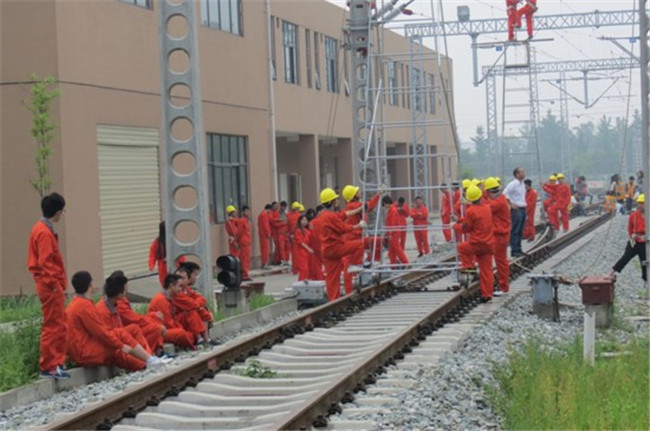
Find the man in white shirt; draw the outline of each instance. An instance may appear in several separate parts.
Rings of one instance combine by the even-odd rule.
[[[522,235],[526,217],[526,199],[525,201],[526,191],[524,182],[525,176],[525,170],[518,166],[513,172],[514,179],[507,185],[503,192],[509,202],[511,209],[511,233],[510,237],[511,257],[518,257],[524,255],[521,246]]]

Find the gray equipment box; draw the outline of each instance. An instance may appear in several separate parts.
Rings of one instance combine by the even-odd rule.
[[[292,285],[292,289],[293,293],[300,304],[309,305],[319,305],[327,302],[326,281],[308,280],[294,282]]]

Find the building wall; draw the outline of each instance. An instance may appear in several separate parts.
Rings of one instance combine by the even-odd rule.
[[[28,75],[53,76],[60,81],[61,95],[54,104],[54,113],[60,123],[52,160],[53,190],[61,192],[68,202],[66,215],[57,227],[68,273],[87,268],[99,281],[109,269],[102,266],[97,143],[98,124],[160,128],[161,119],[157,12],[115,0],[96,2],[72,2],[68,0],[8,1],[0,1],[0,171],[0,295],[33,292],[32,280],[26,269],[27,239],[31,226],[40,216],[39,197],[28,182],[36,175],[33,159],[35,146],[29,134],[31,115],[23,105],[29,94]],[[292,153],[298,145],[294,163],[287,167],[288,154],[278,152],[278,172],[301,171],[303,201],[308,207],[317,203],[321,175],[319,162],[322,140],[338,142],[328,150],[337,156],[339,181],[350,182],[353,165],[350,140],[352,120],[349,97],[344,94],[343,51],[340,47],[346,11],[324,1],[302,2],[272,1],[271,13],[274,17],[277,78],[273,85],[275,96],[275,127],[279,136],[294,135],[298,138],[284,149]],[[269,136],[270,123],[267,54],[267,19],[263,0],[243,0],[243,37],[200,25],[198,30],[204,132],[246,136],[248,140],[248,189],[253,217],[253,256],[259,255],[255,221],[264,204],[274,199],[272,152]],[[312,67],[314,63],[313,32],[338,39],[339,44],[339,93],[327,92],[324,39],[320,45],[321,91],[306,86],[305,28],[311,33]],[[284,83],[282,35],[282,19],[298,25],[299,85]],[[224,225],[211,226],[212,255],[217,256],[228,251]],[[405,40],[396,34],[385,32],[386,51],[409,52]],[[411,118],[410,111],[401,106],[387,108],[387,115],[406,120]],[[411,140],[409,130],[396,132],[390,139],[405,145]],[[167,203],[161,166],[162,205]]]

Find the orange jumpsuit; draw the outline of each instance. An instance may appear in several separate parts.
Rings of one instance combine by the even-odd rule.
[[[152,271],[157,264],[159,280],[161,287],[164,285],[164,280],[168,273],[167,263],[165,257],[159,258],[158,255],[158,238],[155,238],[150,247],[148,263],[149,270]],[[182,263],[186,260],[184,256],[181,256],[177,261],[178,263]]]
[[[461,232],[469,233],[469,240],[458,244],[458,252],[462,267],[466,269],[473,268],[474,260],[478,261],[480,276],[480,284],[481,294],[483,298],[492,298],[493,290],[494,276],[492,268],[492,260],[494,245],[493,225],[491,209],[488,205],[480,203],[471,205],[467,208],[466,214],[460,225]]]
[[[399,238],[402,251],[404,251],[406,246],[406,239],[407,227],[406,229],[407,223],[406,219],[410,214],[410,210],[407,204],[405,203],[400,207],[397,203],[393,204],[397,207],[397,215],[398,225],[402,227],[399,232]]]
[[[285,240],[284,231],[286,228],[286,220],[283,219],[279,211],[271,211],[269,215],[269,219],[271,227],[273,240],[274,240],[274,250],[273,263],[278,264],[282,261],[287,261],[287,258],[285,246]]]
[[[559,191],[558,184],[547,183],[542,185],[543,190],[548,194],[548,198],[543,201],[543,207],[547,215],[549,223],[552,225],[555,230],[560,230],[559,221],[557,216],[556,205]]]
[[[237,236],[239,219],[233,217],[229,217],[225,223],[225,228],[228,236],[229,248],[229,254],[230,254],[236,257],[240,257],[240,252],[241,248],[237,241]]]
[[[194,344],[195,340],[192,333],[185,330],[175,318],[175,308],[171,300],[168,296],[167,292],[159,292],[150,301],[147,311],[148,315],[154,318],[157,312],[161,312],[163,316],[162,323],[167,329],[167,333],[164,337],[164,341],[172,343],[180,347],[195,349]]]
[[[523,234],[523,239],[534,240],[536,235],[535,228],[535,213],[537,201],[537,192],[532,188],[526,192],[526,219]]]
[[[175,317],[176,321],[186,330],[196,336],[200,335],[205,332],[206,328],[199,314],[198,310],[199,308],[196,302],[185,292],[182,291],[172,297],[172,303],[174,307]]]
[[[447,190],[442,192],[441,209],[441,220],[443,224],[448,225],[451,223],[451,217],[452,207],[451,203],[450,194]],[[452,238],[451,234],[451,230],[448,228],[443,228],[443,234],[446,241],[450,242]]]
[[[305,228],[299,228],[295,230],[293,240],[295,248],[293,256],[293,261],[296,267],[298,276],[298,281],[307,280],[309,279],[309,257],[311,254],[308,250],[303,247],[302,244],[309,246],[311,232]]]
[[[249,219],[243,216],[237,220],[238,230],[237,228],[236,239],[239,247],[241,266],[241,276],[243,280],[250,279],[249,275],[251,254],[251,247],[252,241],[251,237],[250,224]]]
[[[66,275],[62,257],[58,243],[58,237],[46,223],[46,219],[37,222],[32,228],[28,242],[28,252],[27,265],[34,278],[37,294],[41,303],[43,321],[40,342],[40,356],[39,365],[41,370],[46,371],[54,370],[58,365],[64,365],[66,357],[66,327],[65,304]]]
[[[344,263],[344,287],[346,292],[349,293],[352,291],[352,285],[354,274],[348,272],[349,265],[361,265],[364,260],[364,250],[368,250],[371,254],[374,248],[374,256],[373,261],[380,262],[382,249],[381,238],[373,236],[366,236],[363,240],[364,248],[352,255],[350,255]],[[374,211],[379,202],[380,196],[381,195],[377,194],[367,202],[365,207],[366,213],[364,218],[367,223],[367,213]],[[352,226],[356,225],[362,220],[362,212],[349,216],[345,220],[346,223]],[[363,236],[362,230],[354,230],[346,234],[345,240],[361,240]],[[364,202],[358,201],[351,201],[346,204],[345,212],[356,210],[362,206]]]
[[[149,315],[145,316],[140,315],[133,310],[127,297],[122,297],[117,301],[116,308],[123,325],[137,325],[141,330],[148,344],[154,351],[159,348],[162,348],[164,343],[163,339],[162,330],[163,326],[161,321]]]
[[[310,225],[311,234],[310,236],[309,245],[315,253],[309,255],[309,274],[308,279],[313,280],[325,280],[323,269],[322,253],[321,249],[320,226],[322,221],[319,215],[315,218],[311,220]]]
[[[421,207],[416,206],[411,209],[411,216],[413,220],[414,231],[414,235],[417,246],[418,253],[424,255],[429,254],[430,251],[428,237],[428,208],[423,204]]]
[[[501,292],[509,292],[509,262],[507,254],[507,250],[509,245],[511,228],[510,207],[507,198],[501,194],[498,198],[489,200],[489,205],[491,210],[493,223],[494,245],[494,258],[497,269],[497,279]]]
[[[90,299],[76,295],[66,309],[68,330],[67,336],[68,352],[71,360],[77,364],[85,367],[114,365],[131,371],[140,370],[146,367],[145,363],[139,359],[125,353],[121,350],[124,345],[134,347],[139,343],[125,332],[118,333],[108,327]]]
[[[117,334],[123,334],[125,333],[132,337],[139,344],[140,344],[149,355],[153,355],[153,351],[148,343],[142,331],[137,324],[124,325],[116,307],[111,304],[104,295],[95,305],[98,313],[106,326]]]
[[[521,20],[522,16],[525,16],[527,25],[527,33],[530,39],[532,38],[534,29],[533,26],[533,15],[538,9],[536,5],[537,0],[525,0],[525,5],[520,8],[516,13],[516,26],[521,28]],[[509,1],[515,1],[511,0]]]
[[[392,230],[386,232],[386,237],[389,243],[388,254],[389,260],[391,264],[395,264],[399,261],[403,266],[409,264],[409,260],[405,254],[401,244],[401,232],[395,229],[396,227],[400,226],[400,224],[397,205],[393,204],[389,208],[386,215],[385,227]]]
[[[459,199],[455,201],[454,206],[454,212],[458,220],[461,220],[467,212],[467,204],[461,200],[459,195]],[[456,223],[453,227],[454,233],[457,241],[465,241],[469,235],[463,233],[462,228],[462,224]]]
[[[207,306],[207,302],[206,298],[201,295],[191,287],[188,286],[184,291],[188,296],[194,300],[198,307],[198,312],[200,317],[202,321],[207,322],[213,322],[214,318],[211,312]]]
[[[271,229],[268,212],[267,210],[262,210],[257,219],[259,241],[260,245],[261,259],[262,266],[265,266],[269,264],[269,253],[270,247]]]
[[[326,275],[326,284],[329,301],[335,300],[340,297],[340,278],[343,267],[343,259],[348,256],[359,252],[359,250],[363,250],[363,243],[360,239],[354,240],[345,240],[344,235],[352,231],[352,226],[344,222],[345,216],[345,212],[335,212],[331,210],[324,209],[318,217],[322,220],[320,224],[320,233],[322,248],[321,247]]]
[[[568,207],[571,202],[571,192],[569,184],[565,183],[561,184],[558,184],[558,189],[556,203],[556,208],[555,213],[557,214],[558,222],[558,230],[559,228],[559,222],[561,221],[564,232],[567,232],[569,229],[569,212]]]
[[[288,231],[287,242],[292,257],[292,271],[294,274],[298,274],[298,270],[295,261],[295,255],[298,251],[296,244],[293,237],[295,233],[297,226],[297,221],[301,214],[297,211],[292,211],[287,214],[287,233]]]
[[[508,40],[510,41],[514,40],[514,29],[517,22],[517,5],[520,0],[506,0],[507,11],[508,21]]]

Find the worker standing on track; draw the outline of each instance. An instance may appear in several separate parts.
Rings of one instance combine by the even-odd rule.
[[[494,278],[492,267],[492,261],[494,249],[493,223],[491,210],[489,206],[481,202],[482,192],[477,186],[469,186],[466,193],[466,199],[471,203],[464,218],[459,220],[457,224],[462,232],[469,233],[469,240],[458,244],[458,252],[463,270],[474,269],[474,260],[478,260],[479,267],[481,298],[482,302],[487,302],[492,299]]]
[[[294,254],[298,251],[297,246],[294,241],[294,234],[297,227],[297,222],[304,208],[300,202],[294,201],[291,205],[290,211],[287,214],[287,239],[291,256],[292,256],[291,262],[292,272],[294,274],[298,274],[298,270],[295,261]]]
[[[497,269],[497,273],[498,289],[493,292],[493,296],[500,296],[509,292],[509,262],[507,252],[509,244],[511,227],[510,208],[508,201],[502,193],[499,184],[495,178],[488,178],[485,182],[485,188],[488,192],[490,196],[488,203],[492,214],[494,241],[494,259]]]
[[[422,256],[430,253],[430,250],[428,238],[428,210],[420,196],[415,197],[415,205],[411,210],[411,215],[413,222],[413,230],[418,252],[419,253],[418,257],[422,257]]]
[[[410,210],[403,197],[399,197],[397,203],[395,204],[397,208],[397,221],[400,228],[399,233],[399,237],[400,245],[403,252],[406,247],[407,219],[410,215]]]
[[[561,221],[564,233],[567,233],[569,229],[569,206],[571,203],[571,190],[569,184],[565,182],[565,178],[562,173],[558,173],[556,176],[558,180],[558,190],[556,202],[556,212],[558,215],[558,222]]]
[[[250,208],[245,205],[242,208],[242,215],[237,221],[237,225],[236,240],[239,247],[241,267],[241,273],[242,281],[252,281],[249,274],[251,258],[251,246],[252,242],[250,224]]]
[[[297,269],[298,281],[307,280],[309,279],[309,265],[310,255],[314,255],[314,250],[309,246],[311,234],[308,228],[308,221],[306,215],[300,215],[297,221],[297,227],[294,232],[293,240],[295,245],[293,262]]]
[[[559,230],[560,226],[556,208],[558,198],[559,188],[557,182],[557,177],[554,175],[550,175],[548,182],[542,185],[542,188],[547,195],[547,198],[543,202],[543,208],[547,216],[548,221],[553,227],[557,231]]]
[[[389,195],[382,198],[382,204],[386,212],[385,224],[386,230],[385,238],[388,242],[388,255],[391,266],[399,263],[403,266],[408,265],[409,261],[402,247],[401,243],[399,218],[397,205],[393,203],[393,202]]]
[[[452,210],[452,195],[446,188],[446,184],[444,183],[440,185],[443,187],[442,192],[441,204],[440,209],[441,207],[440,215],[442,224],[446,226],[450,225],[451,221]],[[446,242],[450,242],[452,238],[451,229],[447,227],[443,227],[443,234]],[[455,192],[453,196],[455,197]],[[453,203],[455,203],[454,199]]]
[[[535,228],[535,213],[537,202],[537,193],[533,187],[532,189],[532,182],[530,179],[526,179],[524,182],[526,189],[526,220],[524,229],[523,234],[523,239],[526,239],[530,242],[534,241],[536,233]]]
[[[228,205],[226,208],[227,219],[225,224],[225,228],[228,236],[229,252],[232,256],[239,257],[240,255],[240,247],[237,241],[238,221],[237,212],[236,207],[232,205]]]
[[[258,228],[258,234],[260,246],[261,258],[261,268],[266,269],[269,264],[270,241],[272,236],[269,214],[272,208],[271,204],[266,204],[264,208],[260,213],[257,220]]]
[[[517,6],[520,0],[506,0],[507,14],[508,19],[507,23],[508,29],[508,41],[515,41],[515,28],[517,20]]]
[[[374,248],[373,262],[381,262],[381,257],[382,247],[380,238],[373,236],[363,236],[362,230],[353,230],[346,234],[346,240],[363,240],[364,248],[349,256],[344,263],[344,287],[346,292],[351,292],[354,273],[347,271],[351,265],[362,265],[364,261],[364,251],[367,250],[372,254]],[[363,219],[367,224],[367,214],[375,210],[379,202],[381,195],[379,192],[364,204],[362,198],[359,187],[351,185],[346,185],[342,191],[342,195],[346,203],[345,211],[350,211],[361,210],[360,212],[346,218],[345,222],[349,225],[353,226],[358,224]],[[365,206],[365,215],[363,212]]]
[[[613,267],[611,276],[615,277],[616,273],[620,273],[630,260],[637,256],[641,264],[642,278],[647,284],[646,249],[646,242],[645,209],[645,194],[640,194],[636,200],[638,209],[630,214],[628,222],[628,231],[629,237],[624,254],[616,263]]]
[[[521,245],[522,235],[526,217],[526,199],[525,201],[526,192],[524,183],[525,175],[525,170],[520,167],[516,167],[513,172],[514,179],[507,185],[503,192],[510,204],[511,208],[511,224],[512,226],[510,239],[511,253],[512,258],[524,255]]]
[[[320,232],[323,258],[326,275],[326,286],[329,300],[333,301],[340,297],[340,278],[343,267],[343,259],[363,249],[363,242],[359,239],[350,241],[345,239],[345,235],[355,229],[362,229],[366,227],[366,223],[363,219],[355,226],[344,223],[345,218],[361,212],[362,206],[353,211],[337,212],[337,200],[339,196],[330,188],[326,188],[321,191],[320,200],[324,208],[319,217],[323,219],[320,224]]]
[[[41,207],[42,217],[32,228],[28,242],[28,249],[27,266],[34,279],[36,290],[41,306],[43,319],[40,343],[40,356],[39,365],[41,377],[64,379],[70,378],[70,374],[65,370],[66,348],[66,332],[65,293],[67,282],[66,274],[62,256],[59,247],[58,236],[54,229],[54,224],[60,220],[64,212],[65,200],[59,193],[53,193],[42,198],[40,203]]]
[[[526,18],[527,29],[528,39],[532,39],[534,30],[533,21],[533,16],[538,10],[537,4],[537,0],[524,0],[524,5],[516,13],[516,22],[515,26],[520,29],[522,25],[522,16]]]

